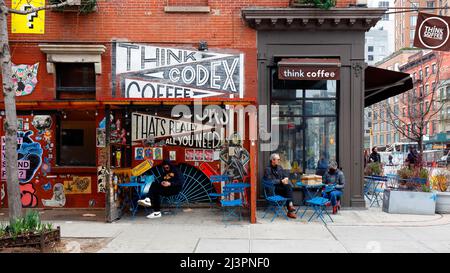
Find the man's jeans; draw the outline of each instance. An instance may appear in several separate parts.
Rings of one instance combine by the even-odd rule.
[[[291,185],[289,184],[279,184],[275,185],[275,194],[279,195],[288,199],[286,203],[286,207],[288,207],[290,201],[291,202],[293,199],[293,190]]]
[[[343,192],[339,190],[334,190],[326,194],[324,191],[323,196],[325,198],[329,198],[333,207],[337,204],[337,200],[343,195]]]

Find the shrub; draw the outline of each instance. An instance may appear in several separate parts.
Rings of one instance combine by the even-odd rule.
[[[9,235],[15,238],[19,235],[23,234],[34,233],[41,233],[47,231],[53,230],[53,225],[50,223],[45,224],[41,222],[39,212],[35,211],[28,211],[25,216],[18,219],[11,225],[4,227],[3,224],[0,230],[0,237]]]
[[[450,173],[447,171],[438,170],[436,174],[437,175],[432,176],[430,180],[431,180],[431,185],[433,190],[438,190],[436,191],[444,192],[448,190],[449,189],[448,185],[449,183]]]
[[[378,162],[368,163],[367,165],[364,172],[365,175],[382,175],[383,173],[383,167],[381,163]]]

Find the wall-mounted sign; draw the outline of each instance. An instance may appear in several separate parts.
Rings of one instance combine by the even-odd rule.
[[[42,34],[44,34],[45,22],[45,9],[37,12],[31,13],[25,15],[12,13],[11,24],[11,32],[14,33]],[[16,10],[26,11],[29,10],[45,6],[45,0],[34,0],[28,1],[16,0],[12,0],[11,7]]]
[[[161,47],[130,43],[116,43],[116,75],[120,76],[120,82],[123,95],[128,98],[201,98],[217,96],[236,96],[243,97],[243,54],[229,54],[188,50],[186,49]]]
[[[339,80],[340,72],[340,64],[339,59],[322,59],[300,58],[290,58],[288,59],[282,59],[278,64],[278,78],[281,80]]]
[[[446,51],[450,50],[450,45],[449,40],[450,34],[450,30],[449,26],[450,22],[450,17],[444,16],[439,16],[434,14],[430,14],[419,12],[417,18],[417,22],[414,40],[414,46],[420,48],[436,50]]]

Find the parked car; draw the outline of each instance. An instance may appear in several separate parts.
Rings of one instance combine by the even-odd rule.
[[[446,155],[445,155],[438,160],[438,166],[441,167],[446,167],[450,165],[450,158],[448,154]]]

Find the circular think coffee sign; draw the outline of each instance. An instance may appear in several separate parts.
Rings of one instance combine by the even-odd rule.
[[[450,33],[449,24],[443,19],[439,17],[430,17],[423,20],[420,25],[418,31],[419,31],[418,36],[421,43],[425,46],[430,49],[437,49],[445,45],[449,37]]]

